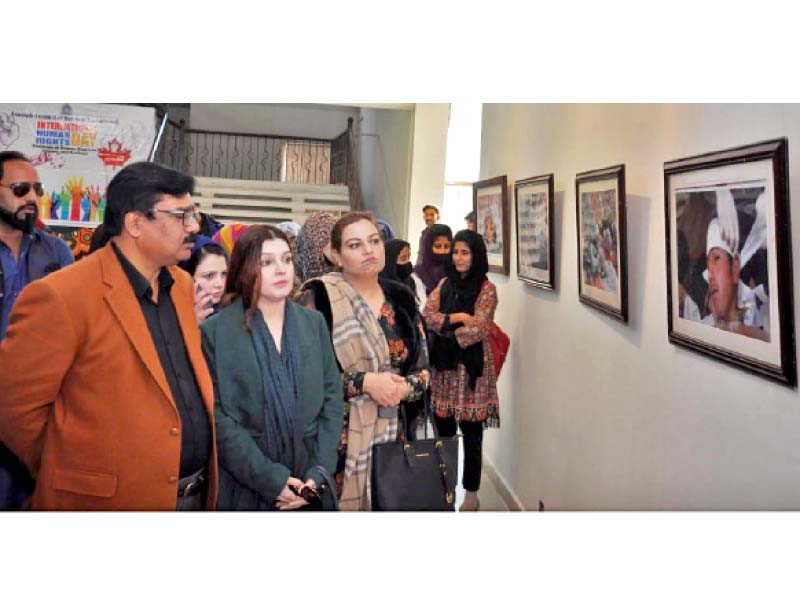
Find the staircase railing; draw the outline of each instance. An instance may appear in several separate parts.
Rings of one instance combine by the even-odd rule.
[[[353,210],[363,206],[358,178],[358,170],[353,131],[353,120],[349,117],[347,129],[338,136],[332,139],[291,136],[252,134],[194,129],[187,127],[184,120],[176,121],[159,118],[160,132],[154,152],[154,162],[194,176],[257,181],[270,181],[318,185],[347,185]]]

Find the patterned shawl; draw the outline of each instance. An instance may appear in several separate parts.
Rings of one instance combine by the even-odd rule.
[[[301,228],[295,240],[297,274],[301,283],[316,277],[319,277],[333,268],[326,263],[323,250],[331,240],[331,233],[337,218],[329,213],[315,212],[310,215]]]
[[[343,370],[361,372],[382,372],[390,369],[391,362],[388,345],[380,324],[363,298],[348,284],[341,273],[330,273],[321,277],[330,301],[333,325],[332,330],[333,344],[337,358]],[[386,419],[378,417],[378,404],[366,393],[350,399],[348,442],[340,510],[345,511],[371,510],[370,480],[371,466],[371,451],[373,444],[394,440],[397,435],[397,417]]]

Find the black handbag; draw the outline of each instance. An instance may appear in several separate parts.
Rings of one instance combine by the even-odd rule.
[[[397,441],[375,444],[372,449],[371,488],[372,511],[455,511],[455,492],[458,464],[458,435],[451,438],[440,438],[434,424],[434,438],[427,438],[427,423],[428,411],[426,402],[426,419],[425,438],[414,441]],[[405,407],[401,405],[399,425],[407,429]]]
[[[320,474],[324,482],[319,486],[318,491],[322,510],[331,511],[339,511],[339,504],[335,484],[329,472],[321,464],[314,467]]]

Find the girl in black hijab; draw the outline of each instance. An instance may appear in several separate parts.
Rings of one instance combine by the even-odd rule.
[[[451,229],[445,224],[433,224],[428,227],[423,234],[420,244],[421,252],[421,258],[414,269],[414,273],[418,275],[424,284],[426,294],[430,294],[440,281],[447,274],[452,248],[451,244],[453,239]]]
[[[386,260],[384,270],[378,275],[382,278],[393,280],[401,283],[415,290],[415,284],[411,277],[413,270],[413,266],[408,260],[403,264],[398,264],[398,258],[405,247],[410,249],[410,244],[406,241],[396,238],[384,243]]]
[[[421,309],[424,305],[426,297],[424,290],[424,285],[413,271],[413,266],[410,260],[410,245],[407,241],[399,239],[392,239],[384,244],[386,260],[385,266],[383,270],[380,274],[380,278],[391,280],[404,284],[413,291],[418,305]]]
[[[464,443],[464,466],[463,485],[467,493],[460,510],[473,511],[479,508],[477,493],[480,483],[483,429],[487,427],[499,427],[499,410],[493,354],[487,339],[492,328],[497,301],[496,287],[487,279],[488,263],[485,243],[480,235],[468,230],[461,230],[455,237],[447,276],[429,296],[423,314],[427,327],[434,337],[430,360],[433,371],[431,390],[433,412],[439,434],[443,436],[455,436],[457,424],[462,431]]]

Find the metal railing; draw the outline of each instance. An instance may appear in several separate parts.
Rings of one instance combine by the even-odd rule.
[[[352,142],[352,121],[348,121],[348,129],[332,140],[325,139],[212,131],[186,128],[183,120],[177,123],[168,119],[166,123],[155,154],[155,162],[194,176],[257,181],[278,181],[313,184],[347,184],[348,175],[353,169]]]

